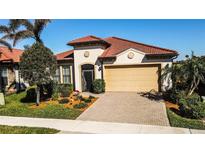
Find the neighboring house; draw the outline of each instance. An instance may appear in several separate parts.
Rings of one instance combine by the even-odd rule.
[[[20,57],[23,52],[22,50],[18,49],[12,49],[12,51],[11,52],[8,48],[1,46],[0,47],[0,90],[2,90],[4,86],[7,90],[9,88],[11,84],[15,81],[18,83],[20,81],[19,74],[19,66],[18,64],[20,60]]]
[[[92,91],[92,83],[94,79],[104,79],[106,84],[106,91],[149,91],[153,89],[159,91],[171,86],[170,82],[167,80],[163,82],[160,81],[161,69],[167,65],[167,64],[171,66],[173,59],[179,55],[176,51],[136,42],[120,38],[114,37],[105,38],[101,38],[93,36],[87,36],[68,42],[68,45],[72,46],[74,50],[67,51],[56,55],[58,62],[59,67],[56,72],[54,79],[60,83],[73,83],[75,90],[84,91]]]

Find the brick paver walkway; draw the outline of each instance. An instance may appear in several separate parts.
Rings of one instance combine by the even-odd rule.
[[[107,92],[99,98],[96,102],[77,118],[79,120],[97,121],[108,122],[109,122],[132,123],[150,125],[154,125],[169,126],[169,122],[167,117],[166,110],[164,103],[161,103],[156,101],[152,101],[134,92]]]

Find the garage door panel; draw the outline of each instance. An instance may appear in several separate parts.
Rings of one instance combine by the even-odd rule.
[[[135,66],[119,67],[115,67],[111,66],[113,67],[105,67],[105,77],[106,87],[106,91],[149,91],[152,89],[158,90],[158,66],[145,67],[139,66]]]

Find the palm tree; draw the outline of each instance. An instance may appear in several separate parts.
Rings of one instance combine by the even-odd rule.
[[[17,31],[15,34],[16,35],[8,35],[7,38],[13,40],[13,46],[15,46],[18,41],[23,40],[28,38],[32,38],[38,43],[42,43],[43,45],[43,42],[40,36],[43,30],[47,25],[47,24],[51,22],[51,20],[47,19],[35,19],[34,22],[29,21],[31,20],[23,19],[17,19],[15,20],[11,20],[13,27],[23,26],[25,29]],[[38,106],[40,99],[40,87],[37,85],[36,91],[37,95],[36,103]]]
[[[14,36],[10,35],[7,36],[8,39],[12,39],[13,41],[13,46],[15,46],[16,45],[18,41],[23,40],[29,38],[33,38],[36,42],[43,43],[42,39],[40,37],[43,30],[47,25],[47,24],[51,22],[51,20],[47,19],[35,19],[34,22],[29,21],[31,20],[25,19],[14,19],[16,20],[11,20],[11,25],[13,25],[13,27],[24,26],[25,28],[25,29],[17,31]]]

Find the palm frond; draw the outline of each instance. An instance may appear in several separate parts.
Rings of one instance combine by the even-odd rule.
[[[9,27],[2,25],[0,25],[0,33],[10,33],[10,31]]]
[[[15,34],[11,33],[7,33],[9,34],[5,34],[4,37],[3,35],[1,39],[6,40],[12,40],[13,39]]]
[[[21,19],[10,19],[8,24],[11,30],[14,32],[21,26]]]
[[[18,42],[21,40],[28,38],[33,38],[33,33],[27,30],[23,30],[18,32],[14,35],[13,40],[13,45],[14,47],[17,43]]]
[[[41,43],[42,43],[42,39],[41,41],[40,36],[43,30],[47,25],[47,24],[51,22],[51,20],[49,19],[36,19],[34,22],[34,30],[33,28],[34,32],[33,30],[34,34],[34,35],[37,41]]]
[[[33,26],[32,22],[31,22],[27,19],[19,19],[19,21],[21,24],[21,25],[25,26],[26,29],[30,31],[33,31]]]
[[[11,51],[12,51],[12,48],[10,44],[4,40],[0,39],[0,44],[6,47]]]

